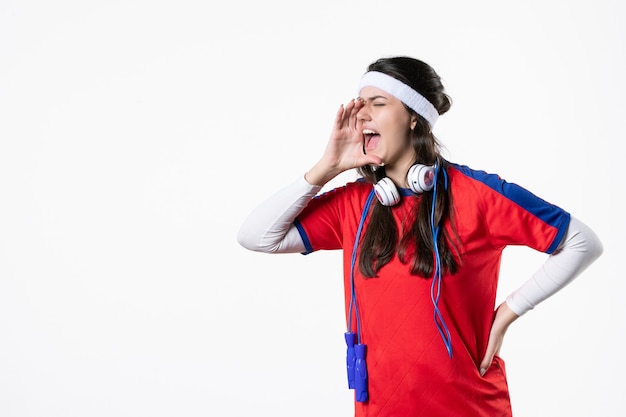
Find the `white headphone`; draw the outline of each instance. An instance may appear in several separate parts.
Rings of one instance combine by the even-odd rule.
[[[411,190],[417,194],[429,191],[433,188],[435,179],[435,167],[419,164],[414,164],[409,170],[407,174],[407,179]],[[384,177],[374,185],[374,191],[380,203],[386,206],[392,206],[396,204],[400,201],[400,194],[396,186],[390,178]]]

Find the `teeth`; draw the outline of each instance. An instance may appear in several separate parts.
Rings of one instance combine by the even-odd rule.
[[[368,129],[364,129],[363,132],[363,134],[368,135],[372,135],[376,134],[376,132]]]

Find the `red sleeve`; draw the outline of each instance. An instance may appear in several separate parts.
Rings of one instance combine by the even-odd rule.
[[[474,230],[481,229],[485,232],[492,247],[503,247],[509,245],[523,245],[547,253],[554,252],[567,231],[570,215],[560,208],[540,198],[518,185],[506,181],[494,174],[487,174],[481,171],[473,171],[465,167],[460,167],[456,173],[451,172],[455,182],[453,186],[454,200],[459,202],[459,217],[469,220],[469,227]],[[465,210],[474,211],[473,215],[468,216]]]
[[[372,188],[370,184],[360,181],[356,181],[315,196],[294,222],[300,232],[306,248],[306,254],[319,250],[335,250],[344,248],[344,242],[350,242],[354,237],[366,199]]]

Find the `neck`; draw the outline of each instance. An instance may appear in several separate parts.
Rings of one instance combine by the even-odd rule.
[[[412,158],[404,162],[394,164],[393,166],[386,166],[385,169],[386,176],[390,178],[394,183],[397,187],[406,188],[410,187],[407,181],[407,175],[410,168],[414,163],[414,159]]]

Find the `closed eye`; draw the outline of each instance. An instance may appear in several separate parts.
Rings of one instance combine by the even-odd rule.
[[[381,107],[386,105],[387,103],[387,97],[381,95],[377,95],[375,96],[369,97],[365,100],[370,102],[372,106],[377,107]]]

